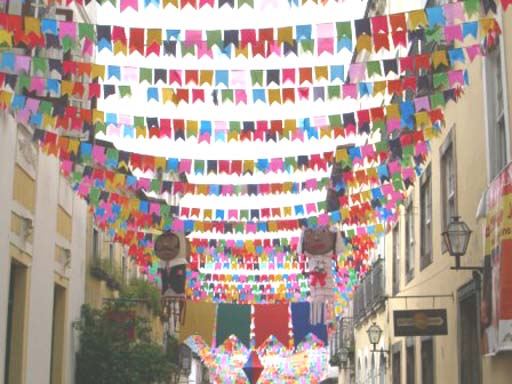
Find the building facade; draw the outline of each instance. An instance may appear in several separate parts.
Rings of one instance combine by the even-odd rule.
[[[2,202],[0,213],[0,380],[4,383],[72,383],[74,374],[74,358],[77,345],[77,337],[71,324],[80,318],[80,309],[85,299],[87,211],[86,203],[75,195],[70,184],[60,173],[59,159],[42,154],[32,140],[33,128],[29,125],[16,122],[9,114],[1,112],[0,121],[0,198]],[[54,6],[44,7],[42,2],[7,1],[2,3],[3,11],[14,15],[65,17],[89,23],[93,8],[77,7],[61,9]],[[38,52],[42,55],[60,55],[56,52]],[[34,54],[21,49],[14,54]]]
[[[497,17],[503,32],[496,47],[488,51],[486,57],[468,64],[470,83],[458,103],[450,103],[445,111],[445,123],[441,136],[431,141],[430,154],[425,164],[423,173],[409,189],[397,222],[382,240],[383,260],[376,261],[371,271],[360,284],[353,298],[355,345],[354,353],[355,383],[429,384],[438,383],[476,384],[481,383],[503,384],[510,382],[510,367],[512,355],[506,343],[500,351],[494,351],[487,346],[483,303],[489,287],[489,277],[508,273],[482,268],[490,263],[484,256],[490,252],[486,239],[486,223],[490,214],[486,209],[490,186],[511,163],[511,136],[512,48],[511,31],[512,14],[499,9]],[[395,311],[446,310],[447,335],[395,336]],[[479,268],[474,270],[454,270],[455,258],[449,254],[441,234],[456,215],[465,222],[472,232],[466,253],[461,259],[461,267],[473,266]],[[375,353],[369,341],[367,330],[375,322],[383,332]],[[381,279],[385,282],[383,296],[371,294],[375,289],[380,290]],[[383,263],[386,276],[375,279]],[[501,285],[501,295],[512,295],[506,286]]]

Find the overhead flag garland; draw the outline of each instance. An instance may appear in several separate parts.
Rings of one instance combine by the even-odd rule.
[[[356,285],[368,269],[368,252],[398,218],[398,210],[428,160],[431,141],[439,135],[444,125],[444,110],[449,103],[458,102],[470,81],[468,67],[495,45],[502,28],[489,12],[496,12],[497,1],[466,0],[399,13],[344,21],[237,29],[152,28],[84,23],[0,13],[0,108],[21,123],[31,126],[42,153],[58,158],[63,175],[68,178],[75,192],[87,202],[97,225],[126,247],[128,253],[152,281],[162,283],[152,249],[163,230],[190,235],[190,257],[187,262],[185,291],[189,313],[180,336],[201,358],[219,383],[243,383],[261,380],[299,383],[306,374],[312,383],[320,381],[332,319],[342,315]],[[160,140],[170,144],[226,145],[274,143],[281,145],[327,141],[333,146],[325,151],[303,150],[300,154],[248,155],[233,159],[222,153],[159,156],[115,147],[117,138],[132,142]],[[255,0],[47,0],[47,5],[93,5],[128,14],[153,10],[189,11],[254,8]],[[239,119],[217,114],[215,118],[181,112],[187,108],[261,108],[265,111],[293,105],[340,105],[336,112],[303,108],[305,112]],[[301,252],[303,229],[336,227],[339,234],[339,253]],[[335,198],[238,207],[205,203],[211,198],[301,197],[312,192],[331,194]],[[168,108],[169,114],[132,112],[111,108],[114,103],[137,99],[149,107]],[[143,60],[168,59],[153,65],[102,64],[90,61],[98,54],[108,58],[133,57]],[[334,6],[345,1],[288,1],[290,8]],[[220,68],[190,65],[185,60],[223,61]],[[221,182],[221,177],[240,178],[260,177],[266,182]],[[206,201],[196,206],[186,198],[197,195]],[[76,55],[57,58],[49,50]],[[251,64],[244,67],[230,65],[237,59]],[[331,60],[345,55],[353,57],[350,62]],[[410,55],[416,43],[426,48]],[[205,323],[193,322],[199,316],[210,319]],[[512,0],[499,1],[505,11]],[[315,57],[315,65],[298,61]],[[366,103],[377,98],[380,102],[366,108]],[[315,256],[322,256],[321,265],[313,263]],[[279,183],[264,179],[278,175]],[[82,100],[80,107],[69,100]],[[480,14],[481,2],[487,16]]]

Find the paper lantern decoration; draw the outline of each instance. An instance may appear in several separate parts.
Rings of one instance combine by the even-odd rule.
[[[334,296],[334,290],[333,261],[336,262],[338,254],[343,251],[343,240],[338,230],[325,226],[321,226],[316,228],[307,228],[302,231],[301,240],[298,247],[298,253],[304,253],[307,259],[307,271],[309,278],[311,308],[310,313],[310,321],[313,325],[328,321],[331,316]]]
[[[168,231],[159,236],[155,242],[154,249],[157,256],[160,259],[158,271],[160,273],[162,282],[162,294],[165,296],[182,295],[185,293],[186,273],[186,267],[189,257],[190,251],[190,247],[187,240],[183,234],[175,233]]]
[[[250,384],[256,384],[264,368],[260,360],[258,355],[255,351],[251,351],[248,359],[243,368],[244,373],[245,373],[248,379]]]

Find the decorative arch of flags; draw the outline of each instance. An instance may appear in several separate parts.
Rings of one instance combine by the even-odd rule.
[[[191,256],[187,270],[187,319],[181,336],[205,362],[218,382],[235,383],[282,380],[295,384],[308,375],[308,383],[320,382],[326,363],[325,349],[333,324],[310,325],[305,255],[296,252],[300,239],[296,232],[305,227],[338,226],[346,242],[345,253],[336,259],[335,281],[336,315],[341,316],[360,277],[367,271],[367,257],[378,239],[397,218],[397,209],[420,173],[429,152],[429,144],[443,129],[445,105],[459,100],[470,81],[467,66],[494,46],[502,30],[492,14],[498,10],[495,0],[466,0],[407,12],[340,22],[233,30],[205,30],[137,28],[117,25],[100,25],[0,13],[0,107],[20,122],[31,126],[43,153],[59,158],[62,173],[70,179],[77,194],[86,200],[98,226],[111,233],[113,240],[126,246],[128,253],[152,280],[159,281],[153,248],[157,236],[164,230],[196,234],[191,240]],[[333,150],[294,156],[232,160],[217,158],[206,159],[191,153],[189,158],[162,157],[121,150],[95,137],[101,133],[113,138],[148,139],[198,143],[290,143],[332,139]],[[236,120],[180,119],[180,108],[189,104],[210,107],[273,105],[357,101],[360,106],[375,96],[387,100],[378,107],[362,108],[331,115],[304,114],[281,119]],[[316,57],[316,66],[206,69],[172,67],[105,65],[89,61],[99,52],[117,56],[158,57],[202,59],[258,59]],[[299,195],[304,192],[335,192],[339,208],[331,209],[325,200],[280,206],[232,208],[182,206],[147,197],[141,191],[167,197],[190,195],[229,197],[283,194]],[[123,12],[143,12],[148,9],[254,8],[254,0],[96,0],[96,4]],[[139,116],[71,105],[69,99],[107,100],[140,97],[149,105],[174,109],[176,117]],[[177,175],[281,175],[283,181],[271,183],[212,184],[162,180],[156,176],[159,172]],[[392,58],[354,61],[346,65],[334,65],[324,57],[365,52],[375,55],[393,52]],[[428,53],[396,56],[417,40],[440,47]],[[290,7],[333,5],[344,1],[289,0]],[[46,48],[76,53],[75,59],[55,59],[44,53]],[[48,5],[91,4],[92,0],[47,0]],[[364,144],[336,147],[336,142],[364,136]],[[323,175],[296,182],[296,175],[312,170]],[[195,317],[210,318],[211,328],[194,323]],[[512,0],[499,1],[505,11]],[[144,171],[144,177],[134,176],[134,171]],[[15,47],[35,52],[30,56]],[[261,0],[264,6],[273,4],[271,0]]]

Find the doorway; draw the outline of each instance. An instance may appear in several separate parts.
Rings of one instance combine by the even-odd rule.
[[[458,292],[459,318],[459,354],[460,358],[459,369],[459,383],[464,384],[481,384],[481,362],[479,337],[479,319],[478,315],[479,301],[478,295],[479,289],[479,282],[474,280],[457,290]]]

